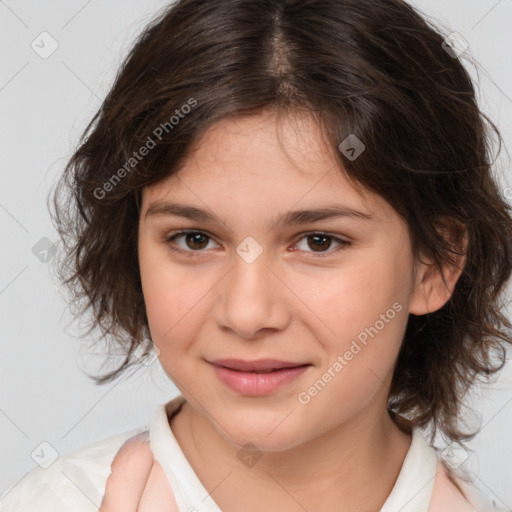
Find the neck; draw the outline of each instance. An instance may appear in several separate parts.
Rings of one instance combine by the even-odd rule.
[[[391,419],[384,408],[376,409],[374,404],[346,422],[306,442],[285,451],[261,453],[262,457],[254,465],[246,466],[238,460],[239,447],[229,443],[218,433],[209,420],[186,403],[180,412],[171,421],[171,428],[186,457],[206,489],[215,489],[210,496],[224,512],[239,510],[287,510],[291,511],[316,510],[330,511],[379,510],[392,490],[411,442],[411,436],[401,431]],[[252,503],[254,508],[247,507],[247,503]]]

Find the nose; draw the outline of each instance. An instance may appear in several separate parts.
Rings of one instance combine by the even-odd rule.
[[[272,331],[285,329],[290,321],[290,306],[287,299],[292,295],[275,270],[271,268],[268,260],[261,255],[253,262],[249,263],[237,255],[234,260],[234,267],[225,277],[223,281],[224,285],[220,289],[220,301],[217,311],[217,321],[221,328],[231,330],[239,337],[246,339],[255,339]]]

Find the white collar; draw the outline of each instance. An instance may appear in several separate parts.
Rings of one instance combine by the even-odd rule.
[[[186,401],[182,394],[167,403],[159,405],[150,426],[150,447],[156,460],[160,463],[172,487],[179,511],[197,510],[199,512],[222,512],[206,490],[187,460],[170,427],[168,418],[177,413]]]
[[[399,475],[391,492],[380,511],[381,512],[427,512],[430,504],[435,479],[437,472],[437,458],[435,450],[432,446],[428,445],[418,428],[412,428],[412,441],[403,463]]]

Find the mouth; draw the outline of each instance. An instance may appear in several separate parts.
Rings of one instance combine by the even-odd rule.
[[[309,363],[302,363],[271,360],[248,361],[236,360],[217,360],[211,362],[217,377],[223,384],[232,390],[240,394],[248,396],[260,396],[270,394],[293,381],[306,371],[308,367],[313,366]]]
[[[289,368],[296,368],[310,365],[310,363],[292,362],[284,361],[273,359],[263,359],[250,361],[246,361],[237,359],[221,359],[212,361],[211,364],[233,370],[237,371],[261,373],[269,373]]]

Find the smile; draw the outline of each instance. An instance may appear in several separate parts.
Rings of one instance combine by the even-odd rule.
[[[249,396],[260,396],[269,394],[286,385],[293,381],[306,371],[310,364],[305,364],[297,366],[290,366],[278,368],[273,368],[242,370],[227,367],[212,363],[216,375],[221,382],[231,389],[241,394]]]

